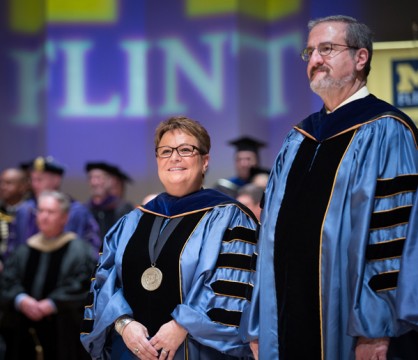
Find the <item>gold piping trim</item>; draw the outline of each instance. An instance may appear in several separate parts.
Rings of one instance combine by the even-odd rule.
[[[223,244],[224,243],[236,242],[237,241],[249,244],[257,245],[255,244],[254,243],[247,240],[236,238],[232,238],[234,239],[226,240],[222,240]]]
[[[384,261],[394,259],[401,258],[402,255],[398,255],[400,256],[383,257],[383,258],[368,260],[369,263],[380,261]]]
[[[389,226],[379,227],[374,228],[370,228],[369,231],[376,231],[386,229],[393,228],[395,227],[405,225],[410,223],[408,222],[400,222],[402,223],[397,223]]]
[[[381,210],[373,212],[372,215],[374,214],[378,214],[387,213],[395,210],[407,208],[412,208],[412,205],[402,205],[404,206],[400,206],[389,209]]]
[[[373,244],[368,244],[371,245],[376,245],[388,243],[393,242],[399,241],[406,240],[406,237],[398,237],[400,238],[391,239],[378,242]]]
[[[408,176],[418,176],[418,173],[412,173],[408,174],[400,174],[394,177],[388,178],[379,178],[377,179],[378,183],[380,181],[388,181],[393,180],[397,178]]]
[[[391,270],[389,271],[385,271],[377,273],[377,275],[389,274],[394,273],[398,273],[401,271],[399,270]],[[375,274],[374,276],[376,276]]]
[[[137,208],[146,213],[147,213],[167,218],[171,219],[174,218],[185,216],[199,212],[203,211],[207,211],[213,209],[217,207],[224,207],[230,205],[236,206],[238,208],[243,212],[249,217],[253,219],[253,217],[249,214],[242,208],[236,203],[227,203],[225,204],[220,204],[203,208],[183,213],[171,216],[166,215],[149,210],[145,209],[142,205],[137,206]]]
[[[386,291],[390,291],[398,288],[396,287],[390,287],[392,288],[388,288],[376,290],[376,293]]]
[[[410,125],[401,118],[395,115],[390,114],[392,115],[384,114],[386,115],[382,115],[360,124],[357,124],[338,133],[326,139],[324,139],[324,141],[336,137],[352,130],[357,129],[362,126],[373,122],[383,118],[392,118],[400,122],[409,129],[412,134],[413,139],[416,147],[418,150],[418,140],[415,138],[413,129],[410,126]],[[318,141],[318,140],[296,125],[293,128],[307,137],[312,139],[316,141]]]
[[[411,190],[406,190],[402,191],[399,191],[399,192],[388,195],[380,196],[375,196],[375,199],[380,199],[391,198],[401,194],[408,193],[414,193],[417,191]]]

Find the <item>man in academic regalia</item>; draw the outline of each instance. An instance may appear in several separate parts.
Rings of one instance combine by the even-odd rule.
[[[117,166],[109,164],[105,162],[90,162],[86,164],[85,169],[88,175],[91,196],[90,199],[86,205],[90,210],[99,225],[102,239],[104,237],[112,225],[121,217],[133,209],[133,205],[121,197],[112,193],[115,181],[127,181],[123,179],[129,179]]]
[[[332,16],[310,22],[307,46],[302,52],[302,59],[307,62],[307,72],[311,89],[322,98],[324,106],[295,126],[285,139],[269,177],[261,219],[256,276],[250,312],[246,313],[249,324],[248,336],[255,354],[263,360],[321,359],[325,360],[418,359],[418,310],[418,193],[418,130],[410,118],[398,109],[369,93],[366,85],[373,51],[371,30],[365,25],[348,16]]]
[[[64,230],[69,216],[70,200],[65,194],[55,191],[45,191],[38,196],[36,220],[40,232],[27,239],[27,243],[20,246],[6,260],[4,270],[0,279],[0,300],[4,313],[1,324],[6,336],[6,359],[20,360],[18,359],[33,360],[41,358],[45,360],[80,360],[89,358],[79,342],[79,328],[82,317],[84,303],[89,288],[90,278],[96,263],[93,257],[90,245],[73,233]]]

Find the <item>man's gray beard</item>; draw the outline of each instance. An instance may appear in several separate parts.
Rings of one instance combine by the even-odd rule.
[[[355,78],[355,72],[341,79],[334,79],[330,77],[328,72],[325,77],[319,80],[310,82],[310,87],[313,92],[319,95],[333,91],[337,91],[343,88]]]

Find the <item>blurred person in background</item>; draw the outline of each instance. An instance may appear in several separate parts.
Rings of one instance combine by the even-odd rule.
[[[250,183],[241,187],[238,191],[236,199],[241,203],[246,206],[251,210],[258,220],[260,220],[261,213],[261,209],[260,205],[264,192],[264,188],[251,183]]]
[[[267,187],[270,171],[269,169],[268,169],[256,167],[250,169],[250,183],[251,183],[264,189]]]
[[[127,184],[131,183],[134,181],[129,176],[118,167],[117,166],[113,166],[113,172],[111,175],[113,182],[112,180],[111,194],[122,199],[125,199],[126,193],[126,188]]]
[[[0,272],[2,268],[3,256],[7,251],[8,247],[8,240],[10,236],[10,225],[14,218],[18,208],[29,195],[29,182],[25,171],[19,168],[7,168],[0,173]]]
[[[235,175],[229,178],[224,178],[218,179],[214,186],[214,188],[232,197],[236,197],[240,187],[250,182],[252,168],[259,168],[260,164],[259,149],[265,146],[265,143],[253,138],[247,136],[243,136],[234,140],[229,141],[229,145],[232,145],[235,149],[234,159]]]
[[[93,257],[90,245],[73,233],[64,230],[68,219],[71,202],[67,195],[57,191],[44,191],[38,197],[36,217],[39,232],[28,239],[27,243],[19,246],[6,260],[4,270],[0,278],[0,301],[4,315],[1,322],[2,331],[6,340],[6,359],[45,360],[77,360],[89,358],[79,341],[79,329],[83,311],[83,307],[89,288],[90,278],[96,263]]]
[[[112,189],[114,189],[115,177],[119,179],[121,171],[114,165],[109,164],[105,162],[90,162],[86,164],[85,169],[87,173],[90,191],[90,198],[86,205],[93,215],[99,225],[101,238],[103,238],[112,225],[121,217],[133,209],[133,205],[129,202],[125,200],[120,196],[115,195]]]
[[[43,190],[60,190],[63,176],[65,171],[64,166],[59,163],[52,157],[38,157],[31,163],[29,167],[31,186],[34,197],[23,202],[16,213],[16,217],[12,223],[11,231],[15,235],[9,239],[7,255],[19,245],[25,243],[28,238],[38,232],[38,228],[36,222],[36,216],[37,198]],[[71,231],[77,234],[81,238],[89,243],[97,256],[101,245],[101,241],[98,224],[86,206],[85,206],[75,199],[71,199],[71,202],[68,221],[66,225],[66,231]]]

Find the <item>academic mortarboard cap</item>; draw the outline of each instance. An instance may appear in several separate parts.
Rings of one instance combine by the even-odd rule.
[[[117,173],[116,175],[120,180],[131,183],[133,181],[127,174],[123,172],[118,168],[117,169]]]
[[[258,152],[259,148],[264,147],[266,144],[253,138],[246,136],[233,140],[229,141],[229,144],[236,147],[236,151],[251,151],[257,154],[258,154]]]
[[[31,168],[33,164],[34,159],[29,161],[22,162],[19,164],[19,168],[24,171],[29,171]]]
[[[64,174],[65,170],[64,166],[60,164],[51,156],[44,157],[40,156],[33,160],[29,167],[30,170],[34,170],[39,171],[52,173],[60,175]]]
[[[89,171],[94,169],[98,169],[102,170],[111,175],[118,177],[120,180],[130,182],[132,181],[130,177],[121,171],[117,166],[104,162],[90,162],[86,164],[85,168],[86,172],[90,172]]]

